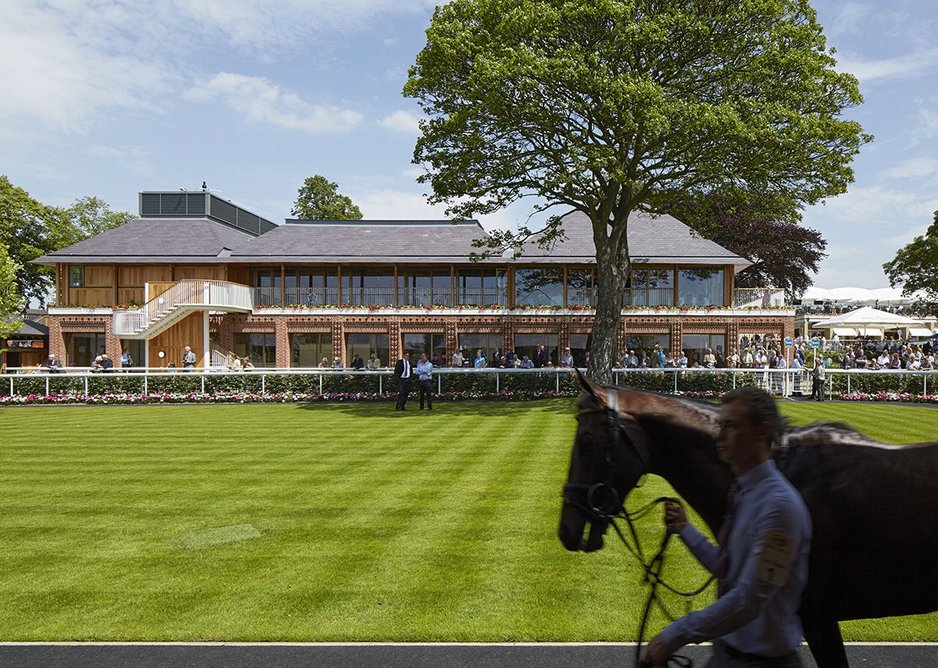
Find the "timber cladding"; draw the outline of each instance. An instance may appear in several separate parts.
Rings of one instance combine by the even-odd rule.
[[[175,363],[176,368],[182,368],[183,364],[182,360],[185,346],[190,346],[197,358],[196,367],[201,367],[204,363],[203,349],[204,345],[204,315],[201,311],[191,314],[167,330],[159,334],[148,342],[149,367],[158,368],[166,368],[171,363]],[[158,354],[160,350],[165,351],[165,357],[159,358]]]

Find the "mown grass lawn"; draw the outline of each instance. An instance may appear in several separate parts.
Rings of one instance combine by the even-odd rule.
[[[524,403],[439,404],[433,413],[395,413],[391,404],[7,408],[0,417],[0,640],[587,641],[633,639],[645,593],[639,570],[609,533],[607,548],[592,555],[566,553],[555,536],[560,500],[574,428],[572,399]],[[843,420],[886,442],[925,441],[938,433],[938,410],[922,407],[787,403],[782,408],[796,422]],[[846,637],[867,640],[938,640],[938,615],[844,624]],[[669,553],[667,571],[682,586],[702,582],[703,572],[675,541]],[[661,481],[651,480],[635,494],[632,505],[669,491]],[[661,538],[659,513],[642,524],[650,548]]]

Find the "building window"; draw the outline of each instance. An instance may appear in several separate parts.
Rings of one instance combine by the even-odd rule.
[[[265,367],[269,368],[276,367],[276,333],[242,333],[234,336],[234,353],[240,357],[248,357],[256,368]]]
[[[279,268],[263,268],[253,270],[254,300],[254,304],[260,306],[282,306],[282,297],[281,288],[282,280],[281,273]]]
[[[311,307],[329,305],[338,305],[339,301],[338,292],[338,275],[335,267],[329,268],[287,268],[285,276],[285,286],[286,304],[291,305],[299,305]]]
[[[72,367],[90,367],[94,358],[105,352],[106,344],[106,337],[104,333],[65,333],[66,356],[65,365]]]
[[[687,357],[689,367],[693,367],[704,366],[705,355],[708,349],[716,356],[717,366],[724,367],[725,337],[723,334],[689,334],[682,337],[682,347]]]
[[[472,367],[477,351],[481,350],[483,355],[491,366],[495,352],[501,348],[503,344],[504,338],[501,334],[463,332],[459,334],[459,346],[462,352],[465,364]]]
[[[678,286],[680,306],[724,306],[724,271],[720,269],[710,269],[684,269],[679,271]]]
[[[595,272],[593,268],[584,268],[570,267],[567,271],[567,307],[595,307],[597,300],[597,289],[595,283]]]
[[[527,269],[517,269],[515,273],[515,304],[521,306],[528,306],[563,307],[563,274],[561,268],[529,268]]]
[[[446,366],[449,362],[446,356],[447,352],[445,349],[445,335],[442,333],[408,333],[403,335],[403,350],[409,352],[411,356],[411,361],[415,364],[421,353],[426,353],[431,360],[436,364],[441,359],[446,360]]]
[[[403,305],[419,306],[442,305],[447,306],[451,305],[451,279],[449,271],[415,271],[409,270],[399,275],[398,292],[398,304]]]
[[[394,275],[381,272],[376,272],[357,270],[349,270],[342,278],[342,303],[359,306],[394,306]]]
[[[457,283],[457,304],[471,306],[507,306],[507,272],[502,269],[473,268],[459,269],[456,279]]]
[[[345,365],[349,366],[354,355],[358,355],[367,362],[372,352],[376,353],[381,367],[391,366],[389,359],[389,338],[387,334],[362,333],[348,333],[346,337],[346,356]]]
[[[644,354],[649,358],[649,367],[653,368],[658,366],[657,352],[656,348],[660,350],[664,353],[666,358],[670,355],[670,335],[666,333],[659,334],[626,334],[626,346],[629,352],[634,350],[640,362]],[[622,355],[626,354],[624,350]]]
[[[549,333],[519,333],[515,335],[515,352],[518,359],[523,361],[526,355],[530,360],[535,361],[539,346],[543,346],[548,355],[549,363],[554,366],[558,366],[558,335]]]
[[[291,367],[312,368],[319,367],[322,359],[326,357],[331,367],[333,351],[332,338],[331,333],[292,333],[290,337],[291,359]]]
[[[575,367],[587,367],[589,358],[589,350],[592,344],[592,334],[582,333],[570,333],[570,344],[571,354],[574,360]]]
[[[674,271],[670,269],[638,269],[631,272],[629,289],[625,292],[624,301],[624,306],[671,306],[674,302]]]
[[[69,272],[69,286],[73,288],[81,288],[85,287],[85,271],[83,266],[71,266]]]

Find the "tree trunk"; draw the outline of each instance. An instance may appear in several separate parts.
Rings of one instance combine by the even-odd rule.
[[[588,373],[595,381],[604,384],[610,384],[612,377],[612,369],[616,361],[616,337],[621,318],[622,303],[630,268],[627,246],[624,233],[609,236],[594,233],[594,240],[596,249],[598,293],[590,354]]]

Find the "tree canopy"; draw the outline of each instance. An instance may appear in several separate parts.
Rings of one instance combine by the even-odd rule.
[[[801,210],[788,207],[782,202],[759,202],[752,198],[742,205],[725,196],[714,193],[694,200],[685,199],[668,207],[669,212],[706,238],[739,255],[750,260],[754,263],[736,276],[735,285],[739,288],[761,288],[769,286],[783,288],[790,299],[795,299],[813,283],[810,274],[817,273],[819,263],[825,256],[826,242],[819,231],[799,226],[801,219]]]
[[[452,215],[466,217],[493,212],[524,198],[533,198],[532,212],[581,210],[592,222],[599,280],[590,373],[608,379],[614,358],[614,336],[621,314],[621,297],[629,272],[627,221],[632,210],[662,212],[677,196],[718,190],[804,204],[842,193],[854,177],[849,163],[867,137],[858,123],[841,118],[843,110],[862,102],[855,77],[836,71],[816,15],[807,0],[454,0],[436,10],[403,92],[418,101],[425,114],[413,159],[428,170],[419,180],[432,184],[431,202],[447,204]],[[542,239],[546,244],[562,233],[562,216],[550,216]],[[514,243],[531,232],[523,227],[515,234],[493,234],[494,243]]]
[[[5,247],[14,266],[16,290],[23,299],[36,301],[43,305],[53,286],[54,270],[50,267],[31,264],[31,260],[105,231],[130,220],[134,216],[125,212],[114,212],[102,201],[95,197],[78,198],[71,206],[65,208],[48,206],[31,197],[28,192],[12,184],[6,176],[0,176],[0,243]]]
[[[305,179],[302,187],[298,189],[298,196],[292,208],[291,213],[301,219],[312,220],[361,220],[363,216],[360,210],[349,197],[339,193],[337,183],[331,182],[319,174]]]
[[[883,268],[892,287],[902,285],[902,295],[910,296],[919,291],[923,291],[930,311],[938,314],[938,210],[934,215],[934,221],[927,229],[924,235],[915,237],[911,242],[899,250],[894,259],[884,264]]]
[[[17,331],[23,322],[16,314],[23,308],[23,301],[16,283],[16,266],[10,258],[4,245],[0,243],[0,342]]]

